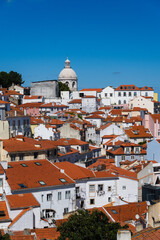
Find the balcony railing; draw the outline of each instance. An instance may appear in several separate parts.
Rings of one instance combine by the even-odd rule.
[[[105,191],[97,191],[97,195],[100,196],[101,196],[105,195]]]

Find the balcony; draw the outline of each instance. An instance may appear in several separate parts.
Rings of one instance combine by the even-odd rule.
[[[101,196],[105,195],[105,191],[97,191],[97,196]]]

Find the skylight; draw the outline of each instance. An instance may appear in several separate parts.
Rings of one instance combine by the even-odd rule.
[[[24,163],[20,164],[24,167],[29,167]]]
[[[41,185],[45,185],[47,184],[43,181],[38,181]]]
[[[63,183],[68,182],[64,179],[62,178],[60,179],[59,180]]]
[[[42,164],[38,162],[35,162],[35,163],[37,166],[41,166]]]
[[[113,209],[111,211],[115,214],[117,214],[117,211]]]
[[[8,165],[8,168],[14,168],[10,165]]]
[[[23,184],[19,184],[20,187],[23,188],[27,188],[27,186]]]

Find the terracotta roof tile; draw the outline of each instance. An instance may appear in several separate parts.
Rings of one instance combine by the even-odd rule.
[[[74,99],[69,102],[67,103],[72,104],[78,103],[81,104],[82,102],[82,100],[80,99]]]
[[[134,85],[121,85],[114,90],[116,91],[136,91],[141,89],[139,88]]]
[[[116,222],[125,222],[133,220],[135,221],[137,220],[136,217],[137,214],[141,217],[146,214],[147,210],[147,202],[132,202],[134,203],[130,203],[122,205],[109,207],[104,207],[107,211],[112,217]]]
[[[84,89],[80,90],[80,92],[87,91],[93,91],[100,92],[104,89],[102,88],[87,88],[89,89]]]
[[[32,207],[36,207],[40,206],[39,202],[36,200],[32,193],[27,193],[23,194],[7,195],[6,197],[9,205],[12,210],[15,209],[22,209]]]
[[[11,220],[8,213],[7,206],[5,201],[0,201],[0,211],[2,214],[0,216],[0,222],[3,222],[4,220],[7,221],[11,221]]]
[[[36,188],[40,188],[50,186],[55,186],[73,184],[74,182],[67,176],[58,169],[55,165],[50,162],[46,160],[29,160],[31,161],[9,162],[10,168],[6,169],[6,175],[8,179],[8,183],[10,186],[12,191],[21,189],[22,190]],[[67,182],[63,182],[59,179],[65,179],[66,181]],[[23,164],[27,165],[25,166],[21,165]]]

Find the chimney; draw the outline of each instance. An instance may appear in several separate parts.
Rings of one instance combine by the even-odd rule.
[[[24,110],[24,114],[26,117],[27,114],[27,110],[25,108]]]
[[[60,169],[60,172],[64,174],[64,169]]]
[[[131,240],[131,232],[129,230],[121,229],[122,230],[118,230],[117,235],[117,240]]]

